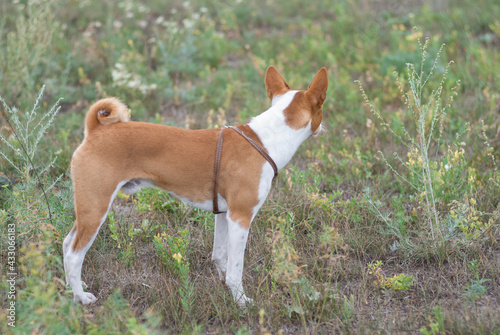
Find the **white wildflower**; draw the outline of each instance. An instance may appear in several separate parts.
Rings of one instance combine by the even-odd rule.
[[[165,19],[164,18],[163,16],[159,16],[155,21],[155,24],[159,25],[163,23]]]

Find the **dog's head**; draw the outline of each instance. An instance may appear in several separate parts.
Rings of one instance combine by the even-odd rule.
[[[286,124],[293,129],[302,129],[306,127],[310,127],[310,131],[314,135],[318,134],[321,130],[321,124],[323,115],[322,108],[325,99],[328,86],[328,77],[326,69],[324,67],[318,71],[307,90],[303,91],[293,91],[275,67],[271,66],[267,69],[265,81],[267,92],[273,106],[283,100],[291,99],[288,105],[283,111]]]

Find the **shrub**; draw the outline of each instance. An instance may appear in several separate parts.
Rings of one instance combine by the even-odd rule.
[[[460,81],[446,95],[447,75],[451,62],[442,70],[440,81],[434,82],[433,77],[439,67],[439,60],[443,46],[438,51],[431,66],[427,65],[427,51],[430,39],[426,38],[425,43],[418,42],[421,54],[421,63],[417,65],[408,63],[406,67],[406,79],[409,89],[405,88],[404,78],[394,72],[396,80],[406,111],[411,117],[413,124],[406,126],[402,123],[392,125],[387,122],[368,97],[359,81],[358,84],[362,95],[371,112],[380,120],[380,126],[391,134],[407,151],[405,159],[398,152],[393,153],[396,163],[389,162],[384,153],[379,152],[383,160],[389,168],[404,184],[406,194],[402,194],[412,211],[400,210],[393,216],[385,213],[381,203],[370,196],[370,188],[365,190],[365,199],[376,216],[386,224],[389,233],[399,238],[391,245],[393,250],[400,249],[407,258],[415,257],[442,261],[447,258],[453,249],[465,246],[464,239],[468,239],[472,236],[479,236],[488,226],[477,219],[458,219],[456,211],[448,216],[447,207],[464,208],[458,204],[471,195],[477,185],[475,169],[468,164],[461,140],[462,134],[457,134],[454,140],[445,147],[443,143],[447,113],[458,93]],[[423,221],[409,234],[408,223],[414,220]],[[474,208],[468,206],[458,212],[474,212]]]

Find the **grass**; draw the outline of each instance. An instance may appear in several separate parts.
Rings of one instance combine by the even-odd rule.
[[[389,1],[315,1],[307,4],[296,0],[267,2],[229,1],[125,1],[17,1],[0,3],[0,93],[3,103],[0,124],[0,277],[1,333],[114,334],[186,333],[271,334],[330,333],[495,334],[500,332],[499,218],[500,214],[499,135],[499,84],[500,7],[495,0],[442,2],[429,5],[414,0],[399,5]],[[83,139],[83,116],[89,105],[101,96],[120,96],[132,109],[132,119],[197,129],[245,122],[270,106],[262,79],[267,65],[276,65],[293,87],[306,88],[315,72],[324,65],[329,70],[330,84],[324,108],[325,133],[304,143],[288,166],[279,175],[268,198],[251,227],[245,263],[244,286],[256,304],[241,311],[219,279],[212,263],[213,214],[188,207],[165,193],[149,189],[130,197],[121,194],[83,264],[83,278],[99,301],[87,307],[72,302],[72,294],[65,289],[62,265],[62,241],[74,222],[71,183],[68,168],[72,152]],[[8,326],[10,303],[8,233],[14,223],[16,228],[16,328]]]

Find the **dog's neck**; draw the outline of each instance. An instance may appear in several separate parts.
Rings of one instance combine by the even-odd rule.
[[[283,168],[290,160],[302,142],[308,138],[312,133],[310,127],[310,123],[304,128],[296,130],[287,125],[285,119],[284,111],[291,103],[297,91],[290,91],[281,96],[274,98],[272,106],[266,111],[252,119],[248,124],[251,128],[258,136],[279,169]]]

